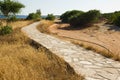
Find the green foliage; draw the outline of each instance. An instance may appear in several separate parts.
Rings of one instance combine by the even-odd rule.
[[[18,20],[16,16],[12,16],[10,17],[9,17],[7,21],[10,22],[14,22]]]
[[[115,20],[114,19],[113,24],[120,27],[120,15],[118,16],[117,16]]]
[[[82,26],[88,25],[98,21],[98,20],[100,16],[100,12],[97,10],[91,10],[85,13],[73,16],[70,20],[70,24],[73,26],[74,26],[78,27],[79,25],[79,27]]]
[[[105,13],[100,16],[103,18],[105,18],[109,20],[111,16],[113,13]]]
[[[102,14],[102,17],[106,18],[108,21],[108,23],[118,26],[120,26],[120,11],[116,11],[112,13],[108,13]]]
[[[61,18],[62,22],[67,23],[69,23],[69,22],[72,17],[77,17],[75,16],[85,13],[83,11],[73,10],[71,11],[67,11],[60,16],[60,20]]]
[[[41,11],[40,10],[36,10],[36,13],[30,13],[27,17],[26,19],[29,20],[35,20],[40,19],[41,15]]]
[[[2,26],[0,29],[0,35],[10,34],[13,30],[11,26]]]
[[[36,9],[36,14],[40,15],[38,16],[41,17],[41,10],[39,8],[37,11]]]
[[[21,8],[22,8],[26,7],[21,3],[17,1],[11,0],[0,0],[0,13],[4,15],[7,19],[6,22],[7,20],[7,26],[9,21],[10,23],[10,20],[14,21],[18,18],[13,17],[9,17],[14,15],[15,17],[15,14],[20,12]],[[3,30],[3,33],[7,33],[7,31],[4,32]],[[9,27],[5,27],[5,31],[6,29],[7,28]],[[3,29],[4,29],[4,28],[3,27]],[[8,30],[8,32],[9,32],[9,31]]]
[[[52,14],[48,14],[46,18],[46,20],[55,20],[55,16]]]
[[[33,19],[38,19],[39,17],[39,15],[35,13],[30,13],[26,19],[30,20]]]
[[[117,20],[120,15],[120,11],[116,11],[112,13],[108,13],[102,14],[102,17],[106,18],[108,21],[108,23],[114,24],[116,20],[117,21],[119,20]]]
[[[8,17],[10,15],[14,14],[19,13],[20,9],[26,7],[24,5],[17,1],[11,0],[0,0],[0,10],[4,16]]]
[[[119,19],[120,15],[120,11],[117,11],[113,13],[111,17],[112,20],[111,23],[116,25],[116,22],[118,24]]]

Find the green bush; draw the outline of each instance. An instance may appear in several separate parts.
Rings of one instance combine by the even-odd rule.
[[[114,21],[118,21],[117,20],[120,15],[120,11],[116,11],[112,13],[108,13],[102,14],[102,17],[107,19],[108,21],[108,23],[114,24],[116,22]]]
[[[60,16],[60,20],[61,18],[62,22],[66,23],[70,23],[69,22],[71,18],[84,13],[83,11],[73,10],[71,11],[67,11]]]
[[[117,26],[120,26],[120,11],[114,11],[116,12],[112,13],[110,18],[109,19],[109,23],[113,24]]]
[[[82,14],[75,15],[71,18],[70,19],[70,25],[78,27],[85,26],[93,23],[98,21],[100,16],[100,12],[97,10],[91,10],[87,12]]]
[[[35,13],[30,13],[26,19],[29,20],[35,19],[39,19],[40,17],[40,15]]]
[[[36,13],[30,13],[27,17],[26,19],[29,20],[37,20],[41,18],[41,11],[40,10],[36,10]]]
[[[106,23],[114,24],[112,25],[120,26],[120,11],[116,11],[112,13],[108,13],[102,14],[102,17],[107,19],[109,21]]]
[[[7,21],[10,22],[14,22],[18,20],[16,16],[11,16],[10,19],[9,17]]]
[[[114,19],[113,24],[120,27],[120,15],[118,16],[117,16],[115,20]]]
[[[109,20],[111,16],[113,13],[105,13],[100,16],[103,18],[105,18]]]
[[[46,20],[55,20],[55,16],[52,14],[48,14],[46,18]]]
[[[2,26],[0,29],[0,35],[10,34],[13,30],[11,26]]]

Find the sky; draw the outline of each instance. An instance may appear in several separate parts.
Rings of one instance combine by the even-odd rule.
[[[42,15],[44,15],[51,14],[51,13],[55,15],[60,15],[66,11],[71,10],[79,10],[86,11],[94,9],[100,10],[102,13],[106,13],[110,12],[119,11],[120,9],[120,0],[17,0],[22,3],[26,6],[26,7],[22,9],[20,14],[28,15],[29,13],[36,12],[37,9],[40,9],[42,13]]]

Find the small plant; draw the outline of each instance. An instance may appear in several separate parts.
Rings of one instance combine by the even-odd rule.
[[[11,26],[2,26],[0,29],[0,35],[10,34],[13,30]]]
[[[11,16],[10,19],[9,17],[7,21],[10,22],[14,22],[18,20],[16,16]]]

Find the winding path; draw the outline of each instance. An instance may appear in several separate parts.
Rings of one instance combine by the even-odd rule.
[[[36,26],[41,22],[36,22],[28,26],[22,28],[22,30],[28,37],[42,45],[60,57],[61,57],[73,67],[75,71],[79,74],[85,75],[85,80],[120,80],[120,62],[115,61],[104,57],[96,53],[85,49],[79,46],[77,46],[67,41],[63,41],[59,39],[49,35],[41,33],[36,29]]]

